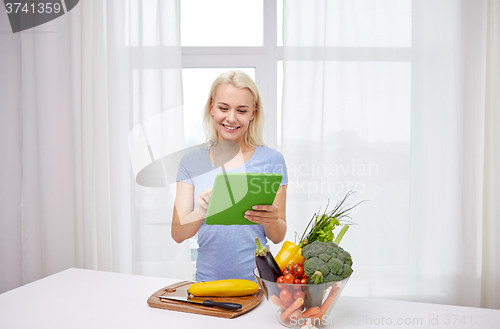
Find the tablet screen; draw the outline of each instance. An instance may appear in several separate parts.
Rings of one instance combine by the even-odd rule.
[[[220,173],[216,176],[207,210],[207,215],[205,221],[207,225],[258,225],[244,218],[244,213],[255,205],[272,205],[281,183],[282,178],[282,174],[254,173]]]

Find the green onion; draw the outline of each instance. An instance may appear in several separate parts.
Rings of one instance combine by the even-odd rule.
[[[346,209],[343,205],[349,196],[355,192],[349,191],[340,202],[339,201],[333,210],[327,212],[328,204],[324,213],[320,215],[314,214],[308,224],[298,244],[301,249],[306,245],[315,241],[328,242],[333,242],[334,236],[333,231],[336,226],[340,226],[340,220],[344,218],[350,218],[348,212],[364,201],[359,202],[353,206]],[[345,225],[334,242],[338,245],[343,236],[348,229],[348,225]],[[312,223],[310,231],[308,230]]]

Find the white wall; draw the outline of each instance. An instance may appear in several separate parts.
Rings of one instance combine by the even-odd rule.
[[[0,293],[7,291],[22,285],[21,240],[21,122],[21,68],[20,33],[12,34],[6,11],[0,8]]]

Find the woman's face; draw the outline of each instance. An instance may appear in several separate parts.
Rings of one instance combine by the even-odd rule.
[[[219,86],[215,94],[215,97],[210,108],[211,114],[213,116],[215,125],[220,139],[235,141],[242,145],[244,144],[244,135],[255,113],[255,108],[252,93],[246,88],[237,88],[230,84],[224,84]]]

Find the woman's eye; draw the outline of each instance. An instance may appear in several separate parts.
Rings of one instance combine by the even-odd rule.
[[[226,111],[228,109],[224,107],[220,107],[221,112],[222,111]]]
[[[243,114],[247,112],[246,110],[239,110],[238,112]]]

